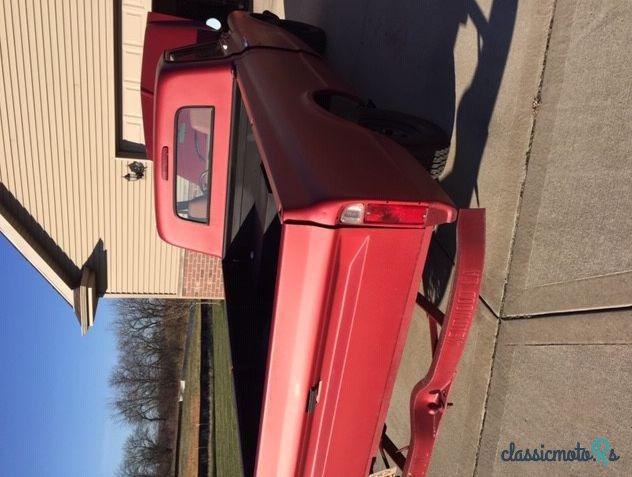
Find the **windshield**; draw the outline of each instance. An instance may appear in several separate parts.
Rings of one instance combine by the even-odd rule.
[[[176,156],[175,207],[177,215],[183,219],[208,224],[209,218],[213,127],[213,107],[186,107],[179,110],[176,117]]]

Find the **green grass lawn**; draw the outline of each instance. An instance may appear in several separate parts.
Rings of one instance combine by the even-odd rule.
[[[193,326],[186,351],[184,377],[186,384],[183,396],[178,458],[178,477],[241,477],[243,473],[237,414],[233,382],[232,363],[229,333],[224,302],[219,304],[196,306],[192,308],[191,318]],[[201,361],[204,355],[202,348],[202,332],[204,328],[209,335],[204,340],[211,348],[208,354],[210,360],[209,371],[212,375],[209,385],[210,390],[208,403],[201,403],[200,373],[203,367]],[[210,433],[208,441],[208,465],[200,465],[200,425],[206,425]],[[209,407],[207,423],[200,423],[201,404]],[[199,469],[207,469],[205,476],[199,476]],[[209,320],[204,327],[203,320]]]
[[[226,477],[239,476],[243,475],[242,462],[233,379],[230,343],[228,325],[226,317],[225,303],[214,304],[211,308],[213,355],[213,381],[214,423],[213,436],[210,441],[210,445],[214,445],[215,473],[208,476]]]
[[[186,351],[185,361],[186,365],[183,378],[186,383],[183,395],[178,464],[178,477],[198,477],[198,448],[200,412],[200,371],[201,315],[200,305],[192,308],[190,317],[193,321],[191,334]]]

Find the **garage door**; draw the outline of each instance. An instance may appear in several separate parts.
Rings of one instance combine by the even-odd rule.
[[[122,84],[121,88],[122,140],[133,148],[133,144],[144,144],[140,95],[140,85],[143,43],[147,12],[151,10],[151,0],[123,0],[121,7],[121,72]]]

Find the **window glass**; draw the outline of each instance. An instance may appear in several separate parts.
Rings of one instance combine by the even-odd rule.
[[[184,219],[204,223],[209,223],[210,190],[212,166],[213,107],[187,107],[179,110],[176,119],[176,129],[175,133],[176,147],[175,159],[176,163],[175,200],[176,211],[178,216]]]
[[[218,40],[170,50],[165,53],[165,61],[174,63],[183,62],[200,61],[224,57],[227,53],[227,48],[226,43]]]

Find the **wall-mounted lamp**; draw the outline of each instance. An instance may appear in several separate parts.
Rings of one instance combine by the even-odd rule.
[[[134,161],[126,165],[130,172],[124,175],[123,178],[130,182],[139,180],[144,178],[146,169],[145,165],[138,161]]]

